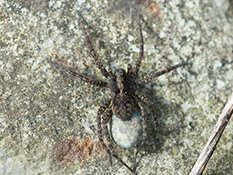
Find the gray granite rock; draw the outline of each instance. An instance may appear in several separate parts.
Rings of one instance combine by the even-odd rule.
[[[108,97],[108,90],[90,86],[73,77],[62,72],[48,62],[55,52],[77,71],[93,78],[105,80],[95,65],[93,59],[90,55],[76,11],[78,8],[88,23],[88,31],[96,51],[104,64],[107,68],[114,67],[126,68],[128,63],[134,64],[139,50],[139,34],[137,22],[137,12],[141,11],[145,52],[139,75],[141,77],[149,73],[158,71],[175,64],[183,62],[188,62],[192,64],[162,76],[147,84],[141,92],[150,97],[158,120],[158,126],[156,134],[153,130],[152,119],[148,114],[149,136],[148,141],[138,156],[138,174],[175,174],[179,175],[188,174],[209,136],[228,97],[232,93],[233,79],[233,26],[232,9],[227,1],[221,2],[227,4],[221,5],[210,0],[198,1],[157,1],[160,15],[156,16],[146,7],[150,1],[142,1],[141,5],[134,2],[97,0],[61,1],[1,1],[0,2],[0,168],[0,174],[80,174],[84,175],[99,174],[129,174],[129,171],[114,159],[112,168],[109,164],[108,157],[104,151],[94,149],[85,139],[89,137],[93,143],[98,143],[96,120],[97,110]],[[232,122],[230,121],[204,174],[232,174],[233,162]],[[65,138],[78,138],[82,144],[77,144],[77,150],[62,152],[62,147],[55,151],[54,145]],[[118,155],[131,167],[133,159],[130,155],[130,150],[117,148]],[[89,148],[97,153],[82,152]],[[72,156],[73,162],[66,158],[67,156]],[[76,158],[81,155],[82,162]],[[57,151],[61,153],[58,160]]]

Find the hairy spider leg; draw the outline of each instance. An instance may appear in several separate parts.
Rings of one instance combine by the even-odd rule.
[[[112,80],[115,80],[115,76],[111,68],[107,71],[109,71],[109,74]]]
[[[152,73],[142,78],[138,81],[139,84],[143,84],[148,82],[152,80],[153,78],[158,77],[175,69],[179,67],[186,66],[184,65],[188,65],[188,63],[183,63],[185,64],[179,64],[166,69],[155,73]]]
[[[91,84],[97,86],[102,87],[106,87],[107,85],[107,83],[105,82],[94,80],[84,76],[81,74],[75,72],[69,69],[68,68],[67,72],[72,75],[76,77],[81,79],[83,81]]]
[[[103,118],[103,129],[108,142],[108,148],[109,148],[111,153],[114,158],[115,158],[128,169],[133,173],[136,173],[125,163],[124,162],[117,154],[116,154],[114,149],[112,143],[108,129],[107,124],[109,120],[112,116],[113,113],[111,109],[109,109],[106,114]]]
[[[78,11],[77,10],[80,19],[81,21],[81,23],[85,36],[87,42],[90,50],[90,52],[95,61],[95,62],[97,65],[103,76],[107,78],[109,75],[109,73],[105,68],[97,56],[97,55],[93,47],[89,36],[85,27],[84,23],[84,19],[80,12]]]
[[[139,56],[136,61],[136,66],[135,66],[133,74],[136,75],[137,74],[139,70],[141,65],[142,59],[144,52],[144,44],[143,39],[142,28],[140,20],[140,16],[139,18],[139,23],[140,37],[140,51]]]
[[[111,152],[111,151],[113,148],[113,146],[112,146],[110,137],[108,129],[107,124],[112,115],[112,111],[113,110],[109,109],[108,110],[103,118],[103,128],[104,134],[106,137],[108,142],[109,142],[107,146],[107,149],[108,147],[110,154]],[[110,165],[112,165],[112,162],[111,153],[109,158],[110,162]]]
[[[111,160],[111,155],[110,151],[105,144],[103,140],[102,132],[101,121],[101,116],[104,112],[109,106],[111,102],[111,99],[107,100],[104,104],[104,105],[101,106],[98,111],[97,116],[97,122],[98,132],[98,136],[99,140],[103,147],[105,149],[109,156],[110,162]]]
[[[134,161],[134,163],[133,170],[136,171],[137,163],[136,165],[136,160],[137,156],[141,149],[143,145],[144,145],[147,138],[147,123],[146,125],[147,121],[146,123],[147,119],[146,115],[145,104],[143,102],[139,101],[138,104],[139,107],[141,112],[142,117],[143,133],[143,137],[142,141],[139,146],[135,154]]]
[[[149,108],[152,115],[154,127],[155,131],[157,126],[157,121],[155,113],[153,108],[152,103],[150,99],[144,95],[143,95],[137,91],[136,90],[135,94],[137,98],[147,105],[148,105]]]
[[[129,65],[128,63],[127,68],[127,76],[131,76],[133,73],[133,69],[130,63]]]
[[[67,67],[61,65],[52,61],[47,61],[50,63],[55,66],[59,69],[68,73],[74,76],[87,83],[97,86],[102,87],[106,87],[107,85],[107,83],[102,81],[95,80],[87,77],[83,75],[73,71],[73,70]]]

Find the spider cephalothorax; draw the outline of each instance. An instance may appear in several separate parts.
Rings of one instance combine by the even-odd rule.
[[[133,81],[129,75],[129,69],[127,73],[126,73],[124,69],[117,69],[115,74],[111,80],[110,84],[110,88],[112,99],[112,108],[113,114],[114,114],[119,118],[123,120],[129,120],[131,117],[134,109],[135,101],[133,97],[132,98],[132,93],[134,93],[134,85],[133,87],[134,82]]]
[[[140,52],[138,57],[134,68],[129,64],[127,69],[127,73],[124,69],[117,69],[114,71],[107,71],[99,59],[93,47],[88,34],[85,27],[84,20],[79,11],[78,13],[81,23],[90,51],[91,55],[94,59],[97,66],[101,72],[104,77],[108,79],[108,82],[93,79],[86,77],[81,74],[77,73],[70,68],[64,67],[60,65],[58,67],[83,81],[96,86],[102,87],[109,88],[111,93],[110,97],[99,109],[97,114],[97,118],[98,136],[101,143],[103,147],[109,155],[111,164],[111,156],[115,157],[118,161],[128,168],[132,173],[135,173],[136,167],[136,157],[141,148],[145,142],[147,135],[147,127],[146,120],[147,116],[145,106],[147,105],[150,110],[154,123],[155,128],[156,126],[156,116],[151,102],[148,97],[140,93],[137,89],[138,85],[142,85],[150,81],[154,78],[164,74],[182,66],[187,65],[186,63],[176,65],[164,70],[154,73],[152,73],[142,78],[136,79],[136,76],[140,68],[143,55],[143,41],[142,28],[139,19],[140,39]],[[112,144],[112,140],[108,130],[107,124],[109,120],[113,114],[123,121],[130,120],[132,114],[136,107],[138,108],[142,117],[143,139],[139,146],[135,156],[134,163],[134,167],[130,168],[127,164],[123,162],[121,158],[117,155]],[[102,130],[104,131],[104,134],[107,140],[107,144],[104,142]],[[102,114],[105,113],[105,115]]]

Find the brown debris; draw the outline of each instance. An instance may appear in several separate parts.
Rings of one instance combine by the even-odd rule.
[[[152,12],[151,13],[157,17],[160,17],[161,13],[159,7],[158,8],[158,3],[154,1],[152,1],[148,6],[148,10]]]
[[[94,140],[89,138],[84,140],[76,138],[68,138],[64,137],[56,142],[53,147],[53,157],[59,161],[65,163],[72,163],[77,161],[81,163],[82,162],[86,161],[91,157],[98,154],[102,149],[102,148],[99,142],[95,141]]]
[[[153,15],[159,18],[161,15],[160,8],[159,10],[158,3],[156,1],[148,0],[137,0],[138,3],[144,4]]]

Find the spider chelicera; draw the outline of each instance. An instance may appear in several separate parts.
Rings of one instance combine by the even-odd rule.
[[[59,66],[58,67],[70,74],[78,78],[87,83],[100,87],[108,88],[110,91],[110,97],[99,109],[97,114],[97,118],[98,136],[99,140],[103,147],[109,155],[110,164],[112,164],[112,156],[118,160],[122,164],[129,169],[132,173],[136,173],[136,157],[141,148],[144,144],[147,137],[146,110],[146,105],[148,106],[152,115],[154,123],[154,127],[156,128],[156,116],[153,109],[152,104],[148,97],[140,93],[137,89],[138,86],[146,83],[159,76],[169,72],[179,67],[187,65],[187,63],[179,64],[158,72],[150,74],[142,78],[137,79],[137,75],[140,68],[144,51],[143,47],[144,43],[143,42],[142,27],[139,18],[140,42],[140,52],[138,57],[136,60],[136,64],[133,68],[129,63],[126,71],[120,68],[113,71],[111,69],[107,71],[99,59],[93,47],[89,36],[85,27],[84,19],[79,11],[78,13],[81,23],[90,51],[91,55],[94,59],[97,66],[101,72],[104,77],[108,80],[108,82],[92,79],[85,76],[74,71],[70,68]],[[111,118],[113,114],[117,117],[124,121],[130,120],[133,112],[136,107],[140,109],[140,111],[142,118],[143,138],[135,154],[134,165],[131,169],[116,153],[112,144],[112,140],[108,130],[107,123]],[[104,142],[102,130],[104,131],[104,134],[107,140],[107,144]],[[103,117],[101,122],[101,117],[105,113]]]

